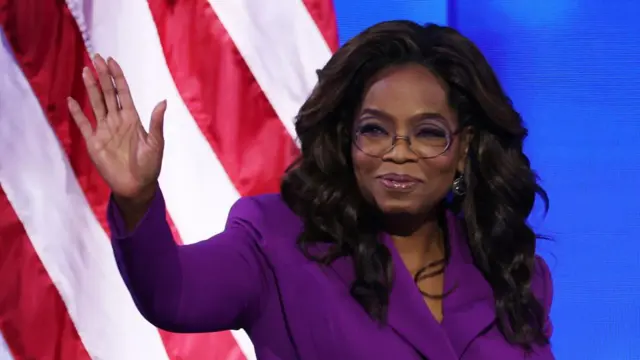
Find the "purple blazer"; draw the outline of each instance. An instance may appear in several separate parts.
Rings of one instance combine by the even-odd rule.
[[[174,332],[208,332],[244,328],[254,344],[258,360],[409,360],[413,359],[448,360],[505,360],[526,358],[524,351],[507,343],[495,325],[494,301],[491,288],[473,264],[469,250],[456,218],[450,214],[448,218],[452,256],[444,275],[446,289],[457,287],[443,302],[444,321],[440,324],[434,319],[388,236],[382,238],[393,254],[395,280],[390,299],[387,326],[374,322],[348,292],[354,276],[350,259],[341,258],[328,268],[305,259],[294,243],[302,228],[301,220],[285,205],[280,196],[275,194],[241,198],[232,208],[224,231],[208,240],[185,246],[176,245],[166,219],[163,195],[158,191],[147,214],[132,233],[126,233],[116,206],[110,204],[108,212],[115,256],[121,274],[141,314],[156,326]],[[552,283],[548,266],[537,257],[532,287],[548,313],[552,299]],[[545,360],[554,359],[550,347],[536,347],[528,359]],[[550,321],[545,328],[551,333]]]

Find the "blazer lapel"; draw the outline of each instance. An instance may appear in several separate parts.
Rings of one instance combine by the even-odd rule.
[[[395,332],[427,359],[449,360],[458,359],[445,331],[430,313],[421,294],[392,243],[390,237],[386,236],[385,242],[392,253],[394,265],[394,281],[391,293],[388,314],[388,324],[393,328]]]
[[[453,213],[447,213],[448,234],[451,252],[449,262],[444,273],[445,291],[451,293],[444,299],[443,308],[444,316],[442,324],[438,323],[430,313],[410,274],[396,250],[390,237],[385,234],[382,240],[392,253],[394,277],[388,312],[388,324],[395,332],[399,336],[425,358],[442,360],[459,359],[471,342],[494,324],[496,316],[492,289],[474,264],[459,219]],[[330,267],[338,276],[346,286],[350,287],[355,278],[351,259],[342,257],[333,262]],[[320,246],[318,250],[326,250],[325,246]]]
[[[458,360],[456,354],[448,339],[445,331],[431,315],[409,272],[404,265],[389,236],[385,235],[382,240],[392,253],[394,272],[394,281],[391,293],[387,317],[387,323],[394,332],[426,359],[451,360]],[[339,258],[332,263],[330,267],[344,283],[349,288],[354,280],[353,262],[348,258]]]
[[[471,342],[495,324],[496,316],[494,299],[492,289],[481,273],[475,266],[468,245],[466,234],[464,234],[459,220],[453,213],[447,213],[447,221],[451,254],[449,263],[445,271],[445,290],[452,290],[444,300],[443,307],[444,316],[442,325],[446,331],[457,356],[462,356]]]

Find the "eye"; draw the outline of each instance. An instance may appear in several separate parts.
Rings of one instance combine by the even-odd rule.
[[[376,124],[364,124],[359,127],[358,132],[359,134],[370,137],[380,136],[384,136],[388,135],[388,131],[381,126]]]
[[[415,135],[416,137],[425,138],[435,137],[438,138],[445,138],[447,135],[447,131],[444,129],[439,127],[429,126],[427,127],[422,127],[416,130]]]

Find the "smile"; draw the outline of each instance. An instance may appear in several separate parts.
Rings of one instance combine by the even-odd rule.
[[[382,185],[386,188],[390,190],[397,191],[410,191],[414,189],[421,181],[413,177],[405,175],[389,174],[379,177],[378,179]]]

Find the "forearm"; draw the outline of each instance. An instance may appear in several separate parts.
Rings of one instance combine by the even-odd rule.
[[[127,233],[132,232],[148,211],[156,193],[158,191],[158,187],[157,183],[155,183],[147,189],[142,191],[139,195],[133,198],[122,197],[115,194],[112,195],[113,200],[118,209],[119,214],[122,220],[124,229]],[[117,216],[118,214],[113,214]]]
[[[165,218],[165,209],[160,193],[145,202],[119,198],[115,196],[109,205],[108,214],[112,235],[112,242],[115,258],[121,275],[142,315],[154,324],[158,321],[162,322],[174,317],[177,312],[181,290],[181,266],[178,254],[178,247]]]
[[[110,206],[109,220],[112,227],[112,242],[117,263],[122,276],[142,315],[158,327],[175,332],[208,332],[241,327],[248,323],[255,312],[258,300],[268,287],[263,273],[264,263],[255,237],[260,236],[250,229],[250,222],[234,217],[232,211],[225,231],[209,239],[190,245],[178,246],[175,242],[166,219],[164,203],[159,190],[146,211],[132,231],[126,231],[124,222],[113,202]],[[233,205],[242,208],[251,207],[251,201],[241,201],[241,205]]]

